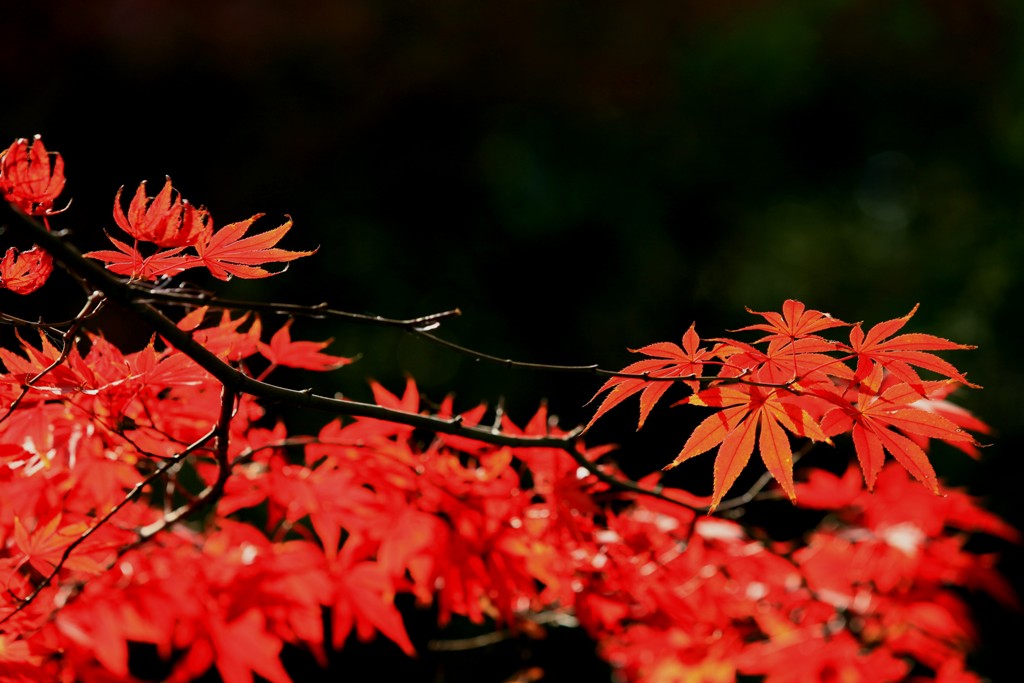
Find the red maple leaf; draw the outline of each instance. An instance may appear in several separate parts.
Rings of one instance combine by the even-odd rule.
[[[884,647],[866,651],[863,645],[846,630],[825,638],[806,628],[801,631],[790,630],[771,639],[750,644],[737,659],[738,670],[746,674],[767,674],[766,680],[772,683],[801,683],[807,681],[871,681],[882,683],[904,680],[909,666]]]
[[[57,212],[52,210],[53,202],[62,190],[65,182],[63,171],[64,163],[60,154],[55,152],[52,165],[47,151],[39,135],[35,135],[31,142],[23,138],[19,138],[8,148],[0,154],[0,194],[22,212],[32,215],[49,215]]]
[[[758,450],[770,473],[780,484],[791,500],[796,499],[792,471],[792,451],[783,427],[792,433],[819,441],[829,441],[827,437],[807,411],[796,404],[792,393],[780,388],[768,388],[750,385],[727,385],[709,388],[679,402],[684,403],[725,408],[704,420],[692,433],[681,452],[665,469],[671,468],[694,456],[721,445],[714,465],[714,486],[710,509],[714,510],[747,463],[754,447],[755,435],[759,430]]]
[[[817,382],[828,381],[828,377],[851,378],[853,373],[841,360],[825,354],[835,351],[837,344],[814,336],[791,340],[774,338],[769,341],[765,352],[749,344],[732,339],[720,338],[712,340],[720,343],[719,354],[728,359],[719,374],[720,377],[745,378],[755,382],[778,385],[800,384],[805,386]]]
[[[315,251],[290,251],[274,247],[290,229],[293,222],[289,219],[277,228],[249,237],[244,237],[253,222],[264,214],[257,214],[248,219],[229,224],[214,233],[211,221],[206,232],[196,245],[200,263],[208,268],[215,278],[226,280],[231,276],[247,279],[263,278],[275,274],[257,266],[271,262],[286,262],[315,253]]]
[[[5,348],[0,348],[0,360],[9,372],[8,381],[26,382],[33,379],[32,386],[37,389],[54,393],[76,392],[93,381],[93,372],[82,360],[75,347],[69,352],[63,363],[56,363],[61,357],[61,351],[55,347],[44,333],[40,332],[40,348],[37,349],[15,332],[26,357],[20,356]]]
[[[853,326],[850,336],[850,349],[857,357],[855,380],[861,380],[872,371],[873,361],[883,366],[903,381],[914,387],[920,394],[924,394],[923,383],[912,366],[919,367],[955,380],[967,386],[981,388],[970,382],[950,363],[930,352],[941,350],[965,350],[977,347],[960,344],[935,336],[921,333],[910,333],[892,336],[904,326],[919,308],[916,304],[909,313],[902,317],[876,324],[865,335],[859,323]]]
[[[669,342],[654,343],[631,351],[652,357],[631,364],[622,369],[623,374],[644,374],[654,378],[682,378],[700,375],[704,363],[713,356],[713,352],[699,347],[700,339],[692,324],[682,338],[682,347]],[[587,425],[587,430],[605,413],[631,396],[641,391],[638,429],[642,427],[654,406],[674,383],[663,379],[655,380],[633,377],[614,376],[607,381],[595,394],[594,398],[606,391],[610,390]],[[694,391],[698,391],[699,384],[696,380],[684,382]]]
[[[323,342],[301,341],[292,341],[290,335],[290,327],[293,321],[289,319],[272,337],[269,344],[260,342],[258,346],[260,353],[270,361],[272,365],[323,371],[335,369],[352,362],[350,358],[325,354],[320,351],[331,343],[332,339]]]
[[[336,582],[336,593],[332,609],[333,643],[336,648],[341,648],[354,627],[360,640],[368,640],[378,631],[394,642],[409,656],[415,656],[416,651],[408,636],[400,613],[393,602],[397,581],[388,575],[377,562],[363,559],[366,548],[347,542],[332,569]]]
[[[167,177],[164,187],[154,198],[148,198],[145,193],[146,185],[145,180],[140,184],[129,206],[127,217],[121,206],[121,195],[123,187],[118,190],[114,202],[114,220],[121,229],[138,240],[151,242],[164,247],[186,246],[194,244],[204,232],[209,215],[205,209],[195,207],[179,195],[172,198],[171,178]]]
[[[142,255],[135,246],[131,246],[108,235],[108,238],[118,251],[108,250],[100,250],[84,253],[85,257],[104,261],[108,270],[121,275],[126,275],[133,279],[153,280],[162,275],[174,275],[199,264],[192,258],[179,255],[184,247],[177,247],[157,252],[147,257]]]
[[[14,538],[16,546],[26,555],[21,562],[29,564],[44,576],[48,575],[61,560],[66,548],[88,529],[88,524],[81,522],[61,527],[61,515],[57,514],[46,523],[38,525],[31,533],[18,517],[14,518]],[[104,572],[104,566],[95,559],[84,554],[73,554],[62,565],[67,569],[96,573]]]
[[[378,439],[396,437],[406,439],[411,436],[414,430],[411,426],[374,418],[358,417],[355,422],[344,429],[348,439]],[[383,407],[408,413],[418,413],[420,409],[420,393],[412,376],[407,376],[405,388],[401,397],[391,393],[382,385],[374,380],[369,383],[376,404]]]
[[[812,469],[807,472],[807,478],[806,482],[796,484],[796,490],[800,507],[813,509],[832,510],[846,506],[858,496],[862,490],[861,476],[854,467],[849,466],[841,477],[822,469]]]
[[[18,294],[28,294],[37,290],[46,282],[53,269],[52,259],[49,253],[36,247],[20,253],[16,248],[10,247],[0,263],[0,286]]]
[[[991,432],[990,426],[962,407],[945,400],[946,396],[961,386],[958,382],[952,380],[924,382],[925,395],[912,403],[912,407],[922,410],[935,413],[949,420],[962,429],[983,434],[987,434]],[[982,456],[977,442],[957,440],[946,442],[977,460]],[[924,448],[929,444],[927,437],[911,433],[906,434]]]
[[[769,322],[744,327],[734,331],[744,331],[759,330],[769,332],[768,336],[761,338],[757,343],[777,340],[790,341],[811,336],[817,337],[816,332],[849,324],[834,318],[827,313],[815,310],[807,310],[802,302],[790,299],[784,302],[782,314],[775,312],[766,312],[754,311],[748,308],[747,312],[764,317]]]
[[[44,657],[34,651],[28,640],[19,639],[17,634],[0,633],[0,675],[3,679],[18,683],[41,680],[45,679]]]
[[[938,494],[938,485],[934,471],[923,449],[909,437],[891,430],[892,428],[918,435],[954,442],[958,441],[974,443],[974,438],[953,423],[939,414],[910,405],[920,399],[920,395],[910,383],[901,383],[883,388],[883,365],[875,363],[861,383],[853,404],[837,393],[818,390],[819,395],[838,404],[823,416],[821,426],[825,433],[831,436],[851,431],[856,451],[868,488],[872,488],[883,463],[886,450],[916,478]]]
[[[279,656],[283,643],[280,637],[268,631],[265,616],[255,609],[250,609],[230,622],[218,614],[209,619],[210,638],[216,654],[215,661],[217,669],[225,683],[246,683],[254,681],[254,673],[273,683],[288,683],[292,680],[282,665]]]

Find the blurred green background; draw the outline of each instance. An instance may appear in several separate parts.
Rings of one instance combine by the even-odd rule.
[[[995,428],[981,463],[936,447],[939,475],[986,498],[989,507],[1021,527],[1024,363],[1021,358],[1024,233],[1024,4],[1011,0],[655,1],[306,0],[302,1],[66,0],[4,3],[0,63],[4,64],[0,132],[9,139],[38,133],[66,158],[71,209],[57,221],[83,249],[102,247],[116,188],[169,175],[186,198],[207,206],[220,226],[262,212],[270,228],[291,214],[296,226],[280,246],[321,251],[277,278],[218,286],[224,295],[305,303],[328,301],[336,308],[403,318],[459,306],[464,315],[439,330],[447,338],[496,355],[531,361],[621,367],[633,359],[625,349],[679,337],[693,320],[706,338],[753,322],[742,309],[774,310],[791,297],[848,321],[874,324],[922,306],[908,328],[979,346],[949,358],[984,388],[960,399]],[[310,339],[336,338],[333,351],[362,358],[330,378],[287,378],[365,399],[367,376],[398,390],[408,372],[434,400],[454,390],[460,407],[502,401],[515,421],[526,421],[543,397],[568,428],[588,419],[598,378],[491,367],[390,330],[306,321],[292,331]],[[637,475],[672,459],[686,437],[684,411],[664,409],[638,437],[633,404],[614,411],[591,438],[622,443],[621,461]],[[974,663],[995,680],[1016,654],[1023,619],[980,598],[983,646]],[[0,305],[10,312],[76,311],[58,283],[24,301],[0,292]],[[1002,567],[1020,587],[1024,567],[1019,549],[1010,549]],[[113,317],[104,322],[113,337],[144,338]],[[711,481],[696,464],[691,488],[706,493]]]

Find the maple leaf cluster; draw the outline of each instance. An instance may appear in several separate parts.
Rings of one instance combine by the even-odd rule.
[[[608,392],[587,427],[628,397],[640,393],[640,427],[675,379],[689,387],[693,393],[677,403],[721,409],[698,424],[668,469],[717,447],[711,508],[715,509],[747,464],[756,447],[766,467],[791,500],[796,498],[793,476],[793,453],[789,435],[815,442],[831,442],[831,437],[850,432],[866,483],[871,489],[883,465],[886,452],[935,493],[939,493],[936,475],[925,452],[929,439],[944,441],[976,457],[978,444],[967,428],[987,432],[986,426],[963,412],[950,409],[944,398],[958,386],[975,386],[952,365],[932,352],[974,348],[924,333],[898,333],[916,312],[917,306],[904,316],[875,325],[865,334],[860,323],[850,325],[794,300],[785,301],[782,312],[753,312],[767,321],[736,330],[767,332],[752,344],[729,338],[710,339],[714,346],[702,347],[694,325],[684,334],[682,347],[664,341],[635,351],[651,358],[634,362],[605,382],[597,394]],[[819,332],[840,327],[850,327],[849,343],[826,339]],[[943,376],[943,380],[923,381],[915,367]]]
[[[63,171],[64,163],[60,154],[53,154],[53,162],[41,139],[38,135],[30,141],[21,137],[0,153],[0,196],[18,211],[30,215],[46,217],[56,213],[53,209],[54,202],[66,183]],[[28,294],[39,289],[47,280],[53,268],[50,254],[34,246],[25,252],[11,246],[0,261],[0,288],[4,288],[19,294]]]
[[[130,653],[147,645],[167,669],[163,680],[184,683],[216,672],[226,683],[293,681],[280,656],[284,648],[302,648],[323,665],[332,651],[380,636],[408,657],[417,655],[416,634],[407,631],[408,603],[435,611],[440,629],[458,619],[534,636],[549,622],[578,624],[625,681],[732,681],[750,675],[772,682],[825,680],[977,682],[966,661],[977,640],[963,590],[979,590],[1012,607],[1017,597],[996,569],[997,556],[970,549],[973,534],[1019,543],[1017,532],[955,488],[935,496],[939,483],[925,455],[930,440],[942,440],[975,456],[985,424],[945,400],[967,378],[932,352],[967,348],[926,334],[898,333],[914,313],[862,330],[792,301],[742,331],[762,333],[754,343],[718,338],[703,346],[692,326],[679,346],[662,342],[638,350],[648,357],[611,376],[592,422],[633,394],[640,394],[640,423],[675,384],[691,392],[681,403],[718,409],[693,431],[673,465],[717,447],[715,484],[708,499],[667,485],[661,472],[631,482],[612,460],[612,447],[585,445],[578,430],[564,431],[543,406],[524,425],[483,405],[459,411],[452,396],[429,408],[410,377],[400,394],[371,382],[372,404],[322,397],[273,384],[279,368],[330,373],[352,360],[326,352],[330,341],[293,340],[292,318],[267,333],[263,317],[207,297],[168,300],[187,311],[166,315],[153,306],[161,289],[137,289],[140,282],[204,265],[216,276],[265,276],[261,265],[302,256],[273,247],[284,231],[243,238],[252,220],[213,231],[209,215],[178,196],[169,183],[152,199],[141,186],[125,214],[115,199],[115,222],[136,241],[115,252],[93,252],[110,270],[96,268],[29,217],[25,223],[67,269],[98,282],[154,329],[145,347],[127,352],[85,326],[105,295],[91,291],[82,314],[66,327],[24,321],[11,348],[0,348],[0,681],[138,681]],[[732,503],[724,497],[756,447],[783,495],[822,516],[805,538],[778,542],[750,525],[708,513]],[[850,433],[859,466],[839,475],[812,468],[796,470],[790,438],[826,443]],[[295,433],[267,400],[336,411],[315,433]],[[28,217],[49,215],[39,166],[32,195],[4,191],[9,202]],[[849,341],[829,341],[818,333],[848,327]],[[38,139],[25,153],[47,160]],[[143,241],[156,250],[145,258],[136,250]],[[921,379],[918,370],[940,374],[941,380]]]
[[[154,197],[147,197],[145,180],[140,184],[125,215],[121,200],[122,187],[114,197],[114,223],[135,240],[130,244],[107,235],[116,250],[101,250],[89,252],[85,256],[103,261],[111,271],[134,279],[149,280],[176,275],[191,268],[206,267],[215,278],[227,281],[231,276],[247,279],[265,278],[273,274],[259,266],[271,262],[285,262],[313,254],[315,251],[288,251],[275,246],[292,227],[290,219],[278,227],[256,235],[244,237],[260,214],[215,230],[211,216],[205,208],[193,206],[173,190],[171,181],[168,177],[161,191]],[[145,256],[139,249],[141,243],[155,246],[151,254]],[[191,247],[195,253],[186,252]]]

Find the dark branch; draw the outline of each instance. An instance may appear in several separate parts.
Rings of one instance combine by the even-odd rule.
[[[138,302],[161,303],[168,303],[186,306],[207,306],[217,309],[239,310],[322,319],[338,319],[365,324],[403,329],[414,331],[436,328],[442,321],[462,315],[459,308],[407,319],[395,319],[374,315],[362,314],[330,308],[326,302],[314,305],[289,304],[285,303],[269,303],[223,298],[201,290],[167,289],[154,287],[137,282],[124,283],[139,294],[133,299]]]
[[[378,405],[319,395],[307,390],[297,390],[264,382],[246,375],[206,349],[152,304],[141,300],[137,286],[124,281],[80,253],[73,245],[50,232],[32,218],[25,217],[24,222],[17,225],[28,237],[45,249],[68,270],[90,284],[96,292],[123,306],[172,346],[187,356],[218,380],[230,395],[242,394],[299,407],[310,408],[335,414],[378,419],[444,434],[458,435],[494,445],[517,447],[549,447],[563,450],[601,481],[630,492],[647,495],[680,505],[686,504],[658,492],[648,490],[631,481],[610,475],[588,461],[576,447],[576,442],[583,430],[579,427],[561,436],[519,436],[484,427],[466,425],[458,416],[450,419],[393,409]],[[406,326],[404,321],[393,321],[417,334],[427,334],[419,328]],[[434,319],[428,316],[416,320]]]

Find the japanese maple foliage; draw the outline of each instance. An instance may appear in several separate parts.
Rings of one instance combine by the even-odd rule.
[[[207,209],[195,207],[179,195],[175,197],[168,177],[163,188],[154,198],[147,197],[144,180],[139,186],[126,215],[122,209],[120,189],[115,197],[113,218],[119,227],[135,239],[131,245],[107,235],[118,251],[100,250],[87,253],[86,257],[103,260],[111,271],[136,279],[153,280],[160,276],[172,276],[190,268],[205,267],[216,278],[227,281],[230,276],[249,279],[265,278],[273,274],[258,266],[270,262],[284,262],[310,255],[315,251],[290,251],[274,247],[290,229],[292,224],[290,220],[276,228],[257,235],[244,237],[259,214],[216,230]],[[145,256],[139,250],[140,242],[163,248]],[[194,254],[185,251],[188,246],[194,248]]]
[[[611,446],[584,444],[583,429],[563,430],[543,406],[523,424],[483,405],[457,413],[451,396],[429,409],[411,377],[400,394],[371,382],[372,404],[276,385],[279,368],[332,373],[352,360],[328,353],[329,341],[292,340],[302,324],[278,314],[386,324],[423,336],[450,313],[403,321],[348,314],[320,306],[230,301],[190,288],[167,289],[162,282],[201,267],[220,280],[272,276],[263,266],[313,254],[276,247],[292,223],[246,237],[255,217],[222,227],[166,184],[154,198],[140,185],[126,213],[118,191],[112,220],[132,241],[109,238],[116,249],[81,253],[48,225],[63,184],[63,161],[37,139],[12,143],[0,162],[0,191],[15,210],[9,233],[36,246],[11,246],[0,266],[3,287],[18,295],[43,287],[56,262],[84,284],[81,314],[54,324],[15,319],[15,343],[0,351],[0,681],[142,681],[129,653],[145,644],[164,663],[164,680],[185,682],[215,673],[227,683],[293,680],[279,653],[299,647],[325,666],[329,653],[379,636],[409,657],[418,654],[404,603],[434,610],[440,630],[457,618],[511,633],[538,633],[547,623],[574,624],[585,631],[624,681],[733,681],[742,674],[770,681],[976,681],[966,660],[977,640],[964,590],[982,590],[1012,609],[1017,597],[995,567],[998,556],[971,551],[972,534],[1019,543],[1018,533],[961,491],[941,487],[927,454],[932,441],[943,441],[975,457],[984,423],[946,399],[955,388],[976,386],[938,353],[969,348],[931,335],[902,331],[915,311],[864,330],[792,300],[738,331],[755,339],[700,338],[692,324],[678,345],[664,341],[637,349],[645,358],[609,375],[591,425],[624,400],[639,394],[641,428],[668,392],[684,392],[677,404],[709,410],[667,468],[717,449],[710,497],[663,485],[660,472],[633,482],[616,466]],[[819,516],[802,537],[781,541],[748,524],[711,513],[781,497]],[[106,301],[115,301],[154,334],[143,348],[121,350],[92,325]],[[322,427],[300,434],[265,409],[269,402],[324,411]],[[756,449],[776,486],[726,497]],[[795,464],[812,445],[859,464],[840,474]]]
[[[906,324],[917,308],[901,318],[878,324],[865,335],[859,323],[851,327],[849,344],[824,338],[816,332],[849,325],[817,310],[808,310],[800,301],[785,301],[782,313],[756,313],[767,321],[736,330],[770,332],[752,344],[729,338],[713,339],[714,347],[702,349],[693,325],[683,337],[685,351],[668,343],[654,344],[638,350],[659,360],[634,362],[604,384],[598,393],[609,392],[590,423],[629,396],[641,390],[640,427],[671,379],[702,376],[706,388],[700,389],[696,379],[683,379],[694,392],[678,403],[719,408],[695,429],[669,468],[718,446],[711,508],[715,508],[746,466],[756,445],[767,470],[794,501],[793,460],[789,434],[817,442],[831,442],[831,437],[850,432],[867,485],[872,487],[887,453],[938,494],[937,479],[924,450],[915,437],[976,446],[975,438],[958,423],[931,407],[929,398],[950,384],[974,386],[950,363],[930,352],[973,348],[923,333],[902,334],[883,342]],[[922,381],[912,366],[928,369],[946,378],[944,383]]]

